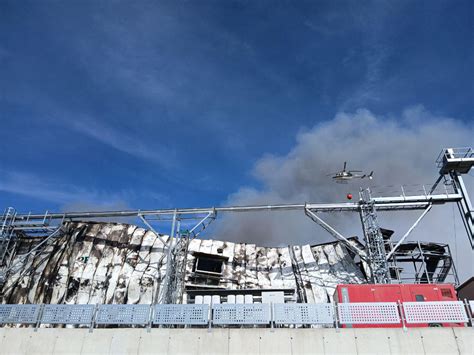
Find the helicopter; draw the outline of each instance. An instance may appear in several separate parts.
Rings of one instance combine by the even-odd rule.
[[[352,178],[356,178],[365,179],[363,178],[373,179],[373,171],[372,171],[368,174],[364,173],[360,170],[346,170],[347,162],[344,162],[344,166],[342,171],[337,172],[326,175],[328,176],[332,176],[333,179],[338,183],[347,183],[347,181],[354,179]],[[358,173],[362,173],[363,174],[358,174]]]

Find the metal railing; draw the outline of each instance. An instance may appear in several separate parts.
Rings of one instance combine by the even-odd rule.
[[[467,159],[474,158],[474,151],[472,147],[464,147],[460,148],[445,148],[441,151],[436,160],[439,169],[443,166],[444,162],[448,160],[449,159]]]
[[[457,194],[457,190],[452,180],[449,183],[439,184],[432,190],[433,183],[421,184],[411,184],[389,185],[376,185],[371,187],[369,191],[371,198],[377,199],[387,197],[400,197],[407,198],[415,196],[422,197],[428,199],[434,196],[442,196],[449,197]]]
[[[90,328],[116,326],[140,326],[150,328],[154,326],[169,326],[178,327],[203,326],[211,328],[213,326],[258,326],[271,327],[317,325],[328,327],[337,327],[362,324],[366,326],[380,327],[385,325],[405,327],[410,325],[423,326],[441,326],[445,324],[472,325],[472,303],[457,301],[441,301],[437,302],[406,302],[340,303],[335,305],[327,303],[313,304],[309,303],[305,304],[296,303],[274,304],[259,303],[249,304],[164,304],[148,305],[144,304],[126,305],[64,305],[4,304],[0,306],[0,325],[33,325],[36,329],[42,325],[61,325],[84,326]]]

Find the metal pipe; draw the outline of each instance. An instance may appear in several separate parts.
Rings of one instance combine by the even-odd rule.
[[[278,211],[299,210],[304,211],[305,208],[319,212],[348,211],[359,211],[360,207],[358,202],[346,203],[320,204],[318,203],[266,205],[234,206],[199,208],[162,209],[150,210],[132,210],[110,211],[75,212],[57,213],[48,213],[48,220],[57,219],[98,218],[111,217],[126,217],[156,215],[172,215],[175,211],[179,214],[206,214],[211,211],[220,212],[247,212],[270,211]],[[425,208],[427,203],[437,203],[441,204],[460,200],[463,197],[459,194],[451,194],[447,196],[443,195],[423,196],[411,196],[403,198],[397,197],[378,197],[372,198],[378,210],[419,209]],[[44,214],[18,214],[17,219],[18,223],[27,219],[32,220],[44,219]]]

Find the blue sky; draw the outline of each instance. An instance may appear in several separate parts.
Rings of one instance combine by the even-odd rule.
[[[473,106],[473,6],[471,1],[278,1],[18,1],[0,0],[0,117],[1,123],[0,204],[26,211],[77,209],[186,207],[221,205],[244,186],[263,190],[262,180],[255,177],[255,163],[267,155],[284,156],[294,148],[301,133],[333,119],[340,112],[354,113],[365,108],[382,119],[395,117],[411,106],[422,107],[435,116],[453,118],[458,125],[472,128]]]

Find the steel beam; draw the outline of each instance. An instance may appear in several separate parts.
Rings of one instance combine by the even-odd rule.
[[[167,241],[163,239],[159,233],[154,229],[142,215],[138,215],[138,216],[147,227],[159,238],[162,243],[163,243],[164,247],[167,247]]]
[[[398,242],[395,246],[389,253],[386,258],[387,262],[390,258],[398,248],[405,240],[414,229],[427,213],[431,210],[432,206],[431,203],[423,212],[409,229],[405,234]]]
[[[305,214],[329,233],[337,240],[344,243],[347,247],[360,256],[360,258],[366,260],[366,253],[362,250],[350,243],[350,241],[332,227],[313,212],[309,209],[305,209]]]
[[[190,214],[205,214],[212,210],[216,212],[248,212],[271,211],[285,211],[298,210],[303,211],[306,209],[317,212],[329,212],[352,211],[356,212],[360,211],[360,206],[359,202],[353,202],[349,203],[342,203],[322,204],[318,203],[298,204],[261,205],[239,206],[232,206],[197,208],[162,209],[150,210],[131,210],[109,211],[76,212],[56,213],[50,213],[46,216],[49,220],[56,219],[64,219],[68,220],[77,219],[117,217],[130,217],[159,215],[167,215],[171,216],[176,212],[181,215]],[[456,202],[462,199],[462,194],[444,194],[429,196],[424,195],[414,196],[384,197],[377,197],[373,198],[374,203],[378,211],[389,210],[424,209],[428,203],[439,204],[450,202]],[[25,221],[38,220],[44,220],[45,214],[18,214],[15,221],[15,225],[20,224]]]

